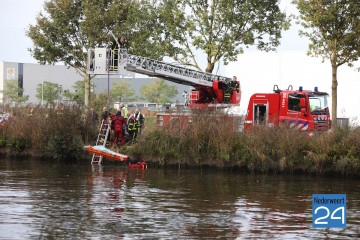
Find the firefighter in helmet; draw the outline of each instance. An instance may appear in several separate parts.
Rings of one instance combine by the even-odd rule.
[[[123,36],[122,36],[118,38],[118,40],[121,50],[123,48],[127,48],[127,41],[125,37]]]
[[[223,85],[224,93],[224,103],[229,103],[231,98],[232,89],[230,83],[226,83]]]
[[[129,143],[133,143],[135,141],[137,133],[136,120],[135,115],[129,112],[128,115],[128,122],[127,129],[128,133],[127,140]]]
[[[143,127],[144,129],[145,118],[143,114],[141,113],[139,109],[136,109],[134,115],[135,119],[136,133],[136,137],[139,134],[141,134]]]
[[[240,90],[239,83],[237,80],[237,77],[235,76],[233,76],[233,78],[231,82],[230,81],[230,85],[232,89],[232,91],[235,91],[239,93]]]
[[[118,55],[119,47],[117,42],[114,38],[113,40],[109,41],[108,45],[110,48],[110,56],[109,69],[112,70],[116,70],[118,69],[119,53]]]
[[[232,93],[235,91],[238,92],[240,91],[239,84],[237,80],[236,76],[233,76],[233,78],[226,86],[224,90],[224,101],[225,103],[229,103],[231,100]]]

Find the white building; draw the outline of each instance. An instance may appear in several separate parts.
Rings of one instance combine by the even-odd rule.
[[[0,90],[4,90],[4,85],[7,80],[17,79],[20,87],[24,88],[24,94],[29,96],[28,102],[33,103],[39,103],[42,101],[36,98],[36,88],[45,81],[56,83],[62,86],[64,90],[68,89],[73,91],[72,87],[76,81],[82,80],[82,78],[74,69],[59,65],[44,65],[25,63],[8,62],[0,61]],[[0,96],[0,102],[3,103],[3,94],[1,91]]]
[[[45,81],[59,84],[65,92],[66,89],[73,93],[74,91],[73,85],[78,81],[83,80],[82,76],[73,68],[69,68],[62,65],[44,65],[28,63],[21,63],[0,61],[0,90],[4,90],[4,84],[6,80],[17,79],[20,87],[24,88],[24,94],[29,96],[28,103],[39,103],[42,101],[36,98],[36,90],[39,84],[41,84]],[[98,93],[107,92],[108,84],[107,76],[99,76],[91,80],[93,81],[94,87],[93,92]],[[141,86],[148,84],[151,79],[152,78],[141,77],[137,78],[125,78],[130,84],[135,91],[137,96],[140,96],[140,90]],[[183,102],[183,98],[182,93],[189,90],[189,86],[185,86],[168,81],[167,84],[176,86],[178,90],[178,95],[171,100],[175,101]],[[111,88],[111,84],[124,78],[113,76],[109,80],[110,86]],[[3,93],[0,91],[0,103],[3,103]]]

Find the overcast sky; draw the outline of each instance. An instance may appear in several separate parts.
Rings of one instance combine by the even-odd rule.
[[[237,75],[240,80],[243,94],[241,105],[242,111],[245,111],[250,95],[256,92],[271,92],[273,84],[278,84],[280,88],[286,88],[290,83],[296,88],[301,85],[306,89],[312,88],[316,85],[322,90],[330,93],[331,87],[331,68],[329,62],[322,63],[321,59],[311,58],[306,55],[308,39],[298,37],[298,27],[294,24],[289,30],[283,33],[282,43],[276,52],[266,53],[250,50],[239,57],[237,62],[229,64],[220,74],[225,74],[230,76]],[[25,36],[25,32],[29,25],[35,23],[35,17],[43,8],[44,0],[0,0],[1,5],[0,12],[0,61],[30,63],[36,63],[37,61],[33,59],[27,49],[33,46],[30,39]],[[360,108],[354,105],[360,102],[360,73],[356,72],[352,69],[342,65],[339,69],[338,117],[347,117],[360,119]],[[282,10],[286,10],[288,14],[297,12],[296,7],[292,5],[290,0],[282,0],[281,5]]]

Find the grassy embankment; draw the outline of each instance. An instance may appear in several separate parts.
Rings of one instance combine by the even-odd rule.
[[[212,113],[198,112],[193,115],[191,124],[179,121],[157,129],[155,115],[146,114],[146,127],[139,139],[139,143],[120,150],[134,159],[150,161],[160,166],[193,167],[202,167],[207,166],[223,168],[238,168],[253,172],[279,173],[284,172],[302,172],[314,174],[323,174],[330,173],[360,176],[360,127],[356,126],[345,130],[337,129],[328,134],[310,137],[306,133],[286,128],[270,128],[262,127],[250,132],[244,133],[238,131],[238,124],[231,118],[225,115]],[[83,145],[94,144],[97,134],[98,127],[87,122],[80,108],[76,107],[67,107],[63,110],[36,108],[31,116],[28,107],[7,109],[14,115],[14,119],[10,120],[0,128],[0,147],[7,156],[16,155],[34,156],[63,161],[68,160],[84,160],[89,161],[89,155],[84,154]]]
[[[79,160],[83,157],[84,153],[83,149],[84,143],[92,141],[97,135],[97,127],[86,124],[81,108],[77,106],[67,107],[63,109],[35,107],[33,113],[30,112],[30,106],[20,107],[14,107],[10,108],[3,105],[2,112],[11,113],[11,117],[0,127],[0,149],[2,149],[2,154],[8,157],[18,156],[29,157],[38,157],[55,160]]]
[[[181,122],[175,122],[171,125],[161,128],[146,129],[138,145],[132,145],[130,154],[139,159],[148,160],[156,159],[159,164],[164,165],[193,166],[197,167],[202,166],[228,167],[246,169],[251,172],[267,172],[271,173],[290,172],[301,172],[319,174],[333,173],[337,174],[360,175],[360,127],[354,127],[345,130],[337,129],[328,134],[310,137],[304,132],[283,127],[277,128],[260,127],[250,132],[238,132],[239,124],[234,122],[231,117],[220,114],[210,114],[198,112],[192,119],[192,124],[185,124]]]

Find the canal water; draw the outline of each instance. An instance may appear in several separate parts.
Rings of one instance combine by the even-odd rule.
[[[72,163],[46,162],[31,160],[0,160],[0,239],[356,239],[360,238],[360,179],[347,179],[343,177],[325,177],[290,175],[254,175],[236,172],[208,170],[170,169],[149,168],[145,170],[127,169],[124,165],[106,163],[102,166],[93,166],[89,163]],[[345,193],[347,197],[346,228],[321,229],[312,227],[312,197],[313,193]]]

